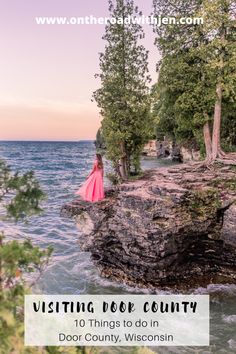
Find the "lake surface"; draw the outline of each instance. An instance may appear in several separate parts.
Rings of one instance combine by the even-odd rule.
[[[108,280],[101,278],[90,260],[89,254],[80,251],[77,241],[80,234],[73,221],[59,216],[62,205],[74,199],[74,194],[89,172],[93,163],[95,151],[93,142],[89,141],[76,142],[78,143],[58,142],[0,142],[0,157],[6,160],[13,170],[25,171],[34,170],[42,188],[47,195],[47,200],[43,203],[44,213],[39,216],[31,218],[28,224],[21,223],[17,224],[11,223],[0,224],[6,235],[10,238],[21,240],[26,237],[30,237],[35,245],[45,248],[50,245],[55,249],[50,264],[37,284],[33,289],[34,293],[57,294],[106,294],[139,293],[139,289],[130,288]],[[225,285],[210,284],[207,288],[194,289],[194,293],[211,293],[211,347],[202,349],[180,348],[157,348],[158,353],[236,353],[236,286],[231,284]],[[144,169],[157,168],[165,164],[169,164],[170,160],[162,161],[151,159],[145,159],[142,163]],[[109,171],[109,165],[105,161],[105,169]]]

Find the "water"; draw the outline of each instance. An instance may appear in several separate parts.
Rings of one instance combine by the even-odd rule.
[[[62,205],[74,199],[74,193],[85,178],[92,166],[94,158],[95,150],[93,143],[88,141],[74,143],[56,142],[0,142],[0,157],[4,158],[13,169],[22,172],[34,170],[37,178],[40,182],[42,188],[48,196],[43,206],[44,214],[31,218],[28,224],[20,223],[16,224],[10,223],[4,223],[4,231],[6,236],[20,240],[26,237],[30,237],[35,245],[45,248],[50,245],[55,249],[50,264],[33,289],[34,293],[57,294],[104,294],[139,293],[139,289],[130,288],[101,278],[90,260],[89,254],[80,251],[77,241],[79,235],[79,231],[72,220],[59,216]],[[200,349],[196,350],[188,348],[162,348],[157,351],[161,353],[236,353],[236,285],[210,285],[205,289],[196,289],[195,293],[211,293],[211,348]],[[153,159],[147,159],[143,161],[143,168],[152,168],[169,163],[169,161],[159,162]],[[110,168],[105,162],[105,169]]]

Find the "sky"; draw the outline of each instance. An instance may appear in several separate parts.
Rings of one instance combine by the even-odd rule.
[[[95,79],[94,75],[99,72],[99,57],[98,53],[103,51],[105,42],[101,39],[105,29],[103,25],[37,25],[34,17],[47,16],[77,17],[93,15],[97,17],[108,16],[108,0],[42,0],[38,1],[26,0],[0,0],[0,45],[1,50],[0,69],[0,140],[50,140],[77,141],[83,139],[94,139],[101,120],[96,103],[91,101],[92,94],[99,86],[99,79]],[[157,49],[154,45],[154,35],[150,26],[144,26],[146,36],[143,43],[150,52],[149,61],[150,73],[154,83],[157,78],[155,68],[159,57]],[[150,15],[152,0],[135,0],[144,15]]]

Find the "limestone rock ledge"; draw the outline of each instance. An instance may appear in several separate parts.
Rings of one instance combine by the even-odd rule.
[[[118,189],[109,191],[105,200],[98,203],[88,203],[77,199],[62,208],[62,216],[74,217],[81,232],[79,236],[79,243],[83,251],[91,252],[91,256],[102,275],[129,284],[144,287],[190,287],[208,284],[212,282],[236,283],[236,207],[233,203],[236,198],[236,171],[230,167],[218,167],[210,170],[203,168],[197,169],[193,166],[182,165],[171,168],[161,168],[156,170],[148,171],[143,178],[123,184]]]

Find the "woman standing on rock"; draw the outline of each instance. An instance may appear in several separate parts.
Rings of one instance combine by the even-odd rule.
[[[80,196],[86,201],[92,202],[96,202],[104,199],[105,197],[104,193],[103,178],[104,172],[103,167],[103,163],[101,154],[96,154],[96,159],[94,163],[93,168],[86,181],[85,182],[75,194]]]

